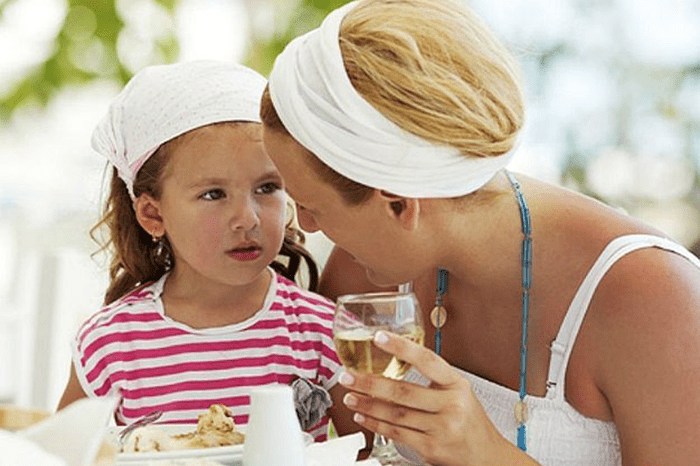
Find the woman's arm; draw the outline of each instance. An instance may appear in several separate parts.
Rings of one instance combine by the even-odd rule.
[[[382,287],[375,285],[368,280],[365,269],[362,265],[355,261],[353,257],[347,252],[339,247],[335,246],[331,252],[321,274],[319,285],[319,293],[335,301],[337,297],[346,294],[388,290],[396,289],[394,287]]]
[[[79,381],[73,364],[71,364],[70,375],[67,385],[61,398],[58,405],[57,410],[60,410],[79,399],[88,397],[82,388]]]
[[[586,331],[594,332],[595,340],[601,342],[596,347],[598,386],[609,402],[620,436],[624,466],[696,464],[700,456],[700,308],[700,271],[688,261],[680,256],[656,249],[636,252],[618,262],[603,282],[608,282],[590,304],[595,313]]]

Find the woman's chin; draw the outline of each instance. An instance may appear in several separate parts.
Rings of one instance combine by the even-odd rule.
[[[400,283],[393,279],[370,268],[365,266],[365,272],[368,279],[373,285],[381,287],[394,287],[399,285]]]

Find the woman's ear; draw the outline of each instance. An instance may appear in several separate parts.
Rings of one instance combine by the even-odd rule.
[[[160,203],[148,194],[143,193],[134,202],[133,204],[137,220],[144,230],[154,237],[162,237],[165,233],[165,229],[162,216],[161,217]]]
[[[420,210],[420,204],[418,199],[399,196],[380,189],[379,195],[386,206],[387,213],[400,222],[402,227],[408,230],[412,230],[416,228],[418,223],[418,218]]]

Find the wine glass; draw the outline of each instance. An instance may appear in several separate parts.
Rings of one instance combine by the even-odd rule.
[[[373,343],[374,336],[377,331],[384,330],[400,335],[423,346],[425,332],[423,327],[420,308],[415,295],[411,292],[379,292],[339,296],[337,300],[333,326],[334,341],[339,359],[345,368],[361,372],[374,374],[393,379],[400,379],[411,369],[409,364],[382,350]],[[375,434],[372,451],[370,457],[375,458],[383,465],[406,464],[404,460],[396,449],[392,441],[379,434]]]

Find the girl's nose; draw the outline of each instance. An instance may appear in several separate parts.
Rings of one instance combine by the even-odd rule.
[[[256,203],[251,199],[242,199],[234,203],[233,212],[231,219],[231,228],[234,230],[242,230],[249,231],[258,227],[260,223],[260,217]]]

